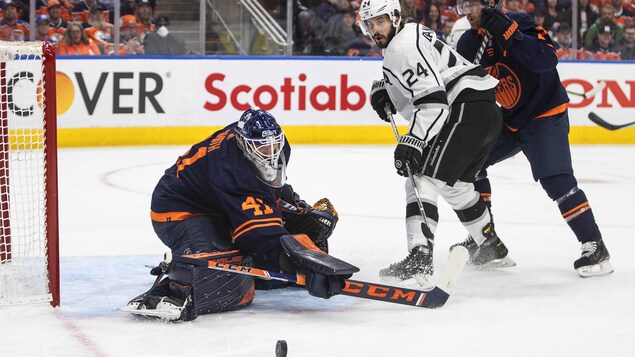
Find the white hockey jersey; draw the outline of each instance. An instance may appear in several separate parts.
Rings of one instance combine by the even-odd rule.
[[[438,40],[434,31],[422,25],[410,23],[397,33],[383,53],[383,72],[388,94],[400,115],[409,120],[409,133],[427,143],[432,138],[438,133],[449,114],[450,106],[465,89],[481,91],[496,87],[498,81],[477,65],[470,63],[449,46]]]

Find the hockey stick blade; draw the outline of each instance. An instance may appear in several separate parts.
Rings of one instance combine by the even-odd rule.
[[[458,246],[451,251],[444,270],[439,280],[439,284],[430,290],[419,290],[392,286],[361,281],[348,279],[345,286],[340,294],[354,297],[426,308],[438,308],[444,306],[468,259],[468,252],[464,247]],[[199,266],[203,266],[212,269],[253,276],[265,279],[269,279],[304,285],[306,278],[302,275],[295,275],[279,273],[262,269],[231,264],[220,263],[215,261],[179,256],[174,256],[174,261],[178,261]]]
[[[599,126],[612,131],[616,130],[630,126],[635,125],[635,122],[631,122],[619,125],[610,124],[593,112],[590,112],[588,115],[589,120],[590,120]]]
[[[566,92],[569,94],[581,97],[585,99],[591,98],[592,97],[599,92],[603,90],[606,86],[606,82],[602,81],[600,81],[597,86],[594,87],[590,90],[584,93],[581,93],[567,90]]]

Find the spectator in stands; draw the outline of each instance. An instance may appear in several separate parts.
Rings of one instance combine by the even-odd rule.
[[[582,44],[587,32],[589,28],[599,17],[599,11],[596,6],[590,3],[590,0],[579,0],[578,7],[578,30],[579,28],[578,37],[578,48]],[[568,11],[563,14],[562,21],[567,24],[572,25],[572,11]]]
[[[13,0],[9,2],[11,2],[15,5],[17,13],[17,18],[27,22],[29,21],[29,2],[28,0],[24,1],[18,0]],[[4,7],[5,1],[0,1],[0,6],[1,4],[3,8]],[[0,11],[0,19],[4,18],[3,17],[2,11]]]
[[[293,48],[293,53],[299,55],[322,55],[324,52],[323,42],[324,28],[324,23],[315,16],[312,10],[306,8],[299,10],[295,26]]]
[[[622,40],[623,33],[623,29],[615,21],[615,10],[613,5],[609,3],[602,6],[601,12],[601,16],[589,28],[585,37],[584,43],[584,47],[589,47],[593,45],[594,41],[596,41],[598,37],[598,31],[601,26],[603,27],[610,22],[611,31],[614,35],[614,40],[618,42]]]
[[[554,47],[558,50],[566,50],[572,47],[572,37],[571,30],[570,26],[566,23],[561,23],[556,32],[556,36],[554,40]]]
[[[120,14],[121,16],[130,15],[135,15],[136,13],[137,5],[136,0],[122,0],[120,4]],[[114,10],[111,14],[111,17],[110,22],[113,23],[114,17]]]
[[[443,32],[443,22],[441,18],[441,10],[439,6],[435,3],[430,3],[424,11],[423,24],[435,32],[438,36],[442,36]]]
[[[36,22],[35,33],[32,40],[39,41],[52,42],[49,36],[50,24],[50,20],[48,15],[40,15],[36,17]]]
[[[519,0],[507,0],[505,6],[507,12],[521,12],[525,11],[523,7],[523,2]]]
[[[543,8],[538,8],[533,14],[532,16],[536,25],[545,28],[545,22],[546,10]]]
[[[623,39],[620,44],[621,48],[621,60],[635,60],[635,24],[629,24],[624,27]]]
[[[153,12],[151,4],[149,0],[138,0],[136,14],[138,30],[139,33],[144,33],[151,32],[156,30],[155,21],[153,17]],[[143,39],[143,35],[139,35],[141,41]]]
[[[120,42],[122,45],[119,50],[119,54],[125,54],[129,55],[140,54],[144,54],[144,49],[142,43],[139,36],[144,34],[138,32],[138,26],[136,17],[132,15],[126,15],[121,18],[120,33]]]
[[[342,13],[331,18],[327,24],[327,28],[324,41],[324,50],[326,55],[345,55],[347,49],[354,40],[361,35],[361,31],[359,27],[355,25],[356,13],[350,10]]]
[[[68,21],[63,19],[62,14],[64,9],[60,1],[56,0],[48,0],[47,10],[50,20],[50,24],[52,28],[63,28],[62,35],[68,26]],[[70,14],[69,17],[70,19]]]
[[[71,22],[66,31],[62,40],[58,44],[57,54],[62,55],[100,55],[101,53],[97,46],[85,33],[81,23],[77,22]]]
[[[612,22],[605,19],[598,28],[598,33],[597,40],[595,40],[591,46],[586,47],[586,49],[593,54],[593,59],[602,60],[618,60],[621,58],[620,54],[621,50],[615,42],[613,29],[612,28]]]
[[[559,0],[546,0],[545,14],[545,18],[543,26],[547,31],[554,31],[559,25],[563,21],[562,19],[565,15],[566,11],[562,10],[559,4]]]
[[[445,20],[443,28],[443,32],[441,37],[439,37],[440,40],[448,44],[447,39],[449,38],[453,28],[456,22],[453,18],[449,18]]]
[[[4,17],[0,22],[0,40],[9,41],[21,41],[29,39],[30,32],[28,23],[18,18],[18,8],[15,0],[5,0],[2,10]]]
[[[182,38],[176,36],[169,32],[168,28],[169,24],[169,19],[164,16],[160,16],[157,20],[158,29],[154,32],[148,32],[144,38],[143,43],[144,51],[146,55],[185,55],[187,52],[185,42]]]
[[[412,18],[414,23],[418,23],[422,21],[424,17],[424,12],[423,7],[420,7],[417,0],[401,0],[401,7],[402,11],[401,15],[403,19],[408,18]]]
[[[91,14],[90,11],[92,7],[97,5],[102,8],[102,15],[107,17],[104,19],[108,19],[109,14],[104,5],[100,3],[96,0],[83,0],[75,4],[71,12],[72,20],[85,23],[89,22]]]
[[[358,37],[349,44],[346,54],[351,57],[377,57],[381,56],[381,50],[377,46],[372,38],[368,36],[363,35]]]
[[[55,5],[60,5],[60,12],[59,17],[67,22],[71,20],[71,10],[73,7],[75,5],[66,0],[36,0],[36,15],[47,15],[51,18],[49,12],[49,8]]]
[[[623,27],[629,24],[633,23],[633,18],[634,14],[627,8],[623,6],[622,0],[611,0],[614,7],[615,12],[614,16],[615,22]]]
[[[89,38],[91,38],[98,46],[102,54],[110,54],[113,50],[112,44],[113,42],[113,33],[114,26],[106,20],[105,9],[102,5],[98,4],[92,6],[89,12],[90,16],[87,24],[83,24],[85,28],[85,32]]]
[[[572,56],[573,52],[572,45],[572,32],[570,26],[566,23],[561,23],[556,31],[556,35],[554,41],[554,46],[556,49],[556,54],[559,59],[593,59],[593,54],[583,48],[578,48],[575,58]]]
[[[316,7],[315,11],[315,15],[325,24],[332,18],[337,15],[344,11],[351,10],[351,3],[347,0],[322,0],[322,3]]]

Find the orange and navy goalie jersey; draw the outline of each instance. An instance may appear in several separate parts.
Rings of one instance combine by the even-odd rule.
[[[563,113],[567,109],[569,100],[566,91],[561,82],[556,67],[558,63],[558,58],[553,43],[546,30],[536,24],[531,16],[526,13],[507,13],[508,17],[517,22],[522,33],[522,39],[514,39],[510,48],[504,51],[493,41],[489,41],[481,60],[481,65],[486,68],[491,75],[500,80],[496,88],[496,101],[501,105],[504,122],[507,128],[513,131],[526,126],[533,120]],[[483,38],[482,31],[470,29],[464,33],[457,43],[457,51],[467,59],[473,62]]]
[[[231,232],[233,243],[240,249],[262,260],[274,248],[279,249],[280,237],[288,233],[283,226],[281,212],[276,208],[277,190],[260,181],[251,164],[236,143],[235,122],[199,143],[192,146],[188,152],[178,158],[175,164],[166,170],[153,191],[151,203],[151,217],[153,221],[164,222],[181,220],[200,215],[210,215],[222,218]],[[286,141],[283,151],[288,163],[291,149]]]

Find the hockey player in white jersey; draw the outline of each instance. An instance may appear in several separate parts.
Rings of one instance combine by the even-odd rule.
[[[502,129],[502,117],[495,100],[494,88],[498,82],[481,67],[470,63],[438,39],[431,29],[416,23],[402,24],[400,14],[401,8],[398,0],[364,0],[359,9],[362,31],[372,37],[383,53],[383,80],[374,82],[371,92],[371,104],[382,120],[389,121],[389,112],[397,112],[409,121],[407,133],[401,136],[394,153],[395,168],[400,175],[407,176],[406,164],[410,166],[424,208],[425,218],[421,214],[411,181],[406,179],[406,221],[408,257],[380,271],[380,277],[403,280],[414,279],[423,284],[433,273],[433,241],[424,235],[426,220],[433,237],[438,221],[437,199],[439,195],[451,206],[478,246],[468,247],[471,264],[482,266],[514,266],[514,262],[507,257],[508,250],[496,234],[487,206],[473,186],[475,177]]]

